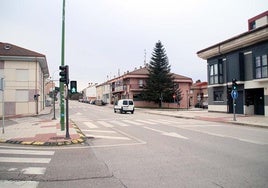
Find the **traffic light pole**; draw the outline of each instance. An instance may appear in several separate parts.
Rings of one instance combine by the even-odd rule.
[[[65,125],[64,116],[65,118],[64,109],[64,83],[62,82],[60,82],[60,119],[61,129],[63,132],[64,128],[64,123]],[[64,50],[65,28],[65,0],[63,0],[62,18],[62,44],[61,48],[62,46],[61,53],[61,65],[64,66]]]
[[[67,89],[66,94],[66,100],[65,98],[66,102],[66,139],[70,139],[69,130],[69,93],[68,82],[66,85],[67,88],[66,91]]]

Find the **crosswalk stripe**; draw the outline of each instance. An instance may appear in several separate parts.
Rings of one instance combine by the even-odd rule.
[[[35,175],[41,175],[45,173],[46,169],[47,168],[41,167],[29,167],[21,169],[17,168],[10,168],[6,170],[9,172],[18,172],[18,171],[22,173],[22,174]]]
[[[129,120],[121,120],[123,121],[130,124],[139,125],[143,125],[143,124]]]
[[[40,156],[50,156],[54,155],[55,151],[36,150],[32,150],[26,149],[25,150],[19,149],[7,149],[1,148],[0,150],[0,154],[8,155],[10,156],[4,157],[0,157],[1,168],[1,172],[6,171],[6,173],[16,173],[28,175],[44,175],[46,171],[46,167],[38,167],[27,165],[27,166],[23,168],[19,165],[24,164],[29,164],[33,165],[42,164],[48,164],[51,160],[51,158],[47,158],[41,157]],[[38,181],[20,181],[4,180],[0,180],[0,187],[7,188],[37,188],[37,187],[39,183]],[[27,156],[28,155],[34,155],[39,157],[34,158],[30,157],[24,157]],[[15,155],[20,155],[25,156],[23,157],[9,157]],[[14,163],[11,167],[7,164],[3,164],[6,163]],[[15,162],[19,164],[17,166],[13,166]],[[8,165],[8,169],[6,165]]]
[[[80,131],[85,132],[92,132],[105,133],[117,133],[115,131],[105,130],[85,130],[83,129]]]
[[[113,122],[111,123],[124,127],[129,126],[129,125],[119,121],[114,120],[110,122]]]
[[[98,128],[99,127],[94,124],[90,122],[84,122],[84,124],[88,127],[92,129]]]
[[[21,150],[5,149],[1,149],[0,152],[0,154],[14,154],[29,155],[54,155],[55,152],[53,151],[43,151],[27,150]]]
[[[155,122],[154,122],[143,120],[137,120],[135,121],[141,122],[146,124],[150,124],[153,125],[157,123]]]
[[[87,137],[102,138],[107,139],[122,140],[130,140],[130,138],[126,137],[112,136],[97,135],[86,135]]]
[[[97,121],[98,123],[106,127],[112,127],[114,126],[104,121]]]
[[[41,175],[45,173],[46,169],[47,168],[41,167],[27,167],[29,168],[25,168],[20,171],[24,174],[33,175]]]
[[[149,119],[149,121],[150,121],[163,124],[169,124],[174,123],[174,122],[166,120],[160,119],[155,120],[153,119]]]
[[[8,157],[0,157],[0,162],[15,163],[49,163],[51,159],[49,158],[24,158]]]
[[[4,180],[0,180],[0,187],[5,188],[36,188],[38,186],[39,182],[35,181],[16,181]]]

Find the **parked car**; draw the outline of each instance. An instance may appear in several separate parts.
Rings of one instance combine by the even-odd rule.
[[[195,108],[199,108],[208,109],[208,102],[205,101],[201,103],[197,103],[195,106]]]
[[[96,99],[95,104],[99,106],[106,105],[108,103],[106,103],[102,100],[97,100]]]
[[[204,109],[208,109],[208,102],[203,102],[202,105],[203,110]]]
[[[133,114],[135,109],[133,100],[131,99],[123,99],[119,100],[119,101],[115,103],[114,108],[114,109],[115,114],[118,110],[120,113],[124,113],[131,112]]]

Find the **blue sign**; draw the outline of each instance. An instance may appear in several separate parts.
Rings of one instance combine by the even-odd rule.
[[[231,95],[233,99],[237,99],[238,97],[238,92],[236,90],[232,90]]]

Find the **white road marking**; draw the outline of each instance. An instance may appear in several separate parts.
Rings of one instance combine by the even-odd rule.
[[[123,121],[130,124],[137,125],[143,125],[143,124],[129,120],[121,120]]]
[[[80,131],[85,132],[92,132],[105,133],[117,133],[115,131],[107,130],[85,130],[83,129]]]
[[[124,127],[129,126],[129,125],[119,121],[115,120],[114,120],[110,122],[116,125],[118,125]]]
[[[238,137],[225,135],[216,133],[209,132],[207,131],[195,130],[191,129],[187,129],[187,130],[196,131],[194,132],[199,132],[201,133],[210,135],[224,138],[229,138],[237,140],[244,142],[245,142],[261,145],[268,145],[268,143],[266,142],[262,142],[253,140],[240,138]]]
[[[94,124],[90,122],[84,122],[85,125],[91,129],[94,129],[99,127]]]
[[[0,187],[3,188],[36,188],[38,186],[39,182],[35,181],[12,181],[4,180],[0,180]]]
[[[49,158],[24,158],[8,157],[0,157],[0,162],[15,163],[49,163],[51,159]]]
[[[122,140],[130,140],[130,138],[125,137],[111,136],[97,135],[86,135],[87,137],[102,138],[107,139]]]
[[[163,124],[168,124],[173,123],[175,122],[167,121],[169,120],[157,119],[158,120],[153,119],[149,119],[149,121],[150,121]]]
[[[168,136],[179,138],[184,139],[188,139],[188,138],[178,134],[174,132],[169,132],[171,133],[162,133],[163,135]]]
[[[174,132],[167,132],[156,129],[155,129],[148,127],[144,127],[144,128],[157,132],[162,134],[162,135],[174,137],[184,139],[188,139],[188,138],[178,134]]]
[[[106,127],[112,127],[114,126],[104,121],[97,121],[98,123]]]
[[[100,145],[88,146],[88,148],[99,148],[114,147],[129,146],[134,146],[148,144],[145,142],[141,143],[128,143],[118,144],[114,144]]]
[[[158,123],[154,122],[143,120],[135,120],[142,123],[154,125]]]
[[[42,151],[26,150],[21,150],[5,149],[6,150],[2,149],[0,150],[0,154],[14,154],[29,155],[54,155],[55,152],[53,151]]]
[[[46,169],[47,168],[39,167],[27,167],[29,168],[25,168],[20,171],[24,174],[28,174],[29,176],[29,174],[36,175],[43,175],[45,173]]]
[[[9,168],[8,171],[10,171],[10,172],[18,170],[18,168]]]
[[[169,126],[183,129],[197,132],[210,135],[213,136],[215,136],[225,138],[229,138],[239,140],[239,141],[251,143],[261,145],[268,145],[268,143],[266,142],[257,141],[248,139],[245,139],[233,136],[230,136],[222,134],[215,133],[207,131],[200,130],[196,129],[193,128],[195,127],[199,127],[216,126],[224,126],[222,125],[218,125],[212,124],[214,125],[198,125],[193,127],[189,126],[185,126],[171,125],[166,125]]]

